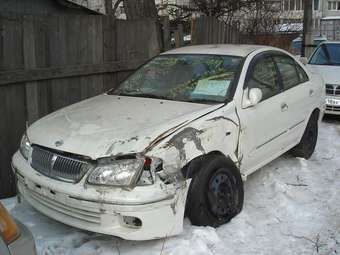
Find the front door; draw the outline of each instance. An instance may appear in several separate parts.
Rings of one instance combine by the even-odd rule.
[[[270,52],[265,52],[255,56],[249,66],[245,82],[243,99],[247,98],[247,94],[251,88],[257,88],[261,89],[263,95],[261,100],[257,105],[246,108],[242,108],[238,111],[241,124],[239,155],[240,160],[241,172],[248,175],[249,174],[270,161],[275,157],[279,155],[284,143],[287,126],[286,119],[283,115],[287,114],[287,110],[282,93],[282,89],[278,69]]]

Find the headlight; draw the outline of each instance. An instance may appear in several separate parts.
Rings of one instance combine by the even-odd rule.
[[[23,157],[27,160],[28,160],[30,154],[31,146],[29,141],[26,135],[27,134],[24,134],[21,140],[20,147],[20,151]]]
[[[109,164],[101,165],[95,168],[88,178],[88,182],[92,184],[102,185],[119,186],[130,186],[136,183],[143,169],[144,163],[144,159],[122,159],[113,161]]]

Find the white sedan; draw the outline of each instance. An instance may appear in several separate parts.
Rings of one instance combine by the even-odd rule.
[[[166,52],[154,58],[141,67],[117,87],[106,93],[67,107],[42,118],[28,128],[22,140],[20,149],[13,157],[12,165],[18,179],[18,189],[22,197],[38,210],[56,220],[81,229],[113,235],[132,240],[146,240],[179,234],[182,230],[185,215],[196,225],[218,226],[227,222],[242,210],[244,196],[243,181],[252,173],[287,151],[298,157],[309,158],[315,150],[318,134],[318,125],[323,115],[325,105],[325,90],[321,78],[310,73],[288,53],[277,48],[247,45],[205,45],[180,48]]]
[[[309,61],[308,66],[311,70],[313,72],[320,74],[324,80],[326,84],[326,109],[325,113],[330,114],[340,115],[340,42],[324,42],[320,44],[311,57]]]

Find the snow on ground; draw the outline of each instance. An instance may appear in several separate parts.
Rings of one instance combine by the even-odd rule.
[[[151,255],[155,254],[172,255],[200,255],[219,254],[223,255],[244,254],[309,254],[321,254],[334,255],[340,253],[340,118],[334,118],[322,123],[316,152],[309,161],[292,157],[288,154],[284,155],[250,176],[245,184],[245,202],[243,211],[229,223],[216,229],[209,227],[195,227],[186,219],[183,233],[176,237],[160,240],[137,242],[127,241],[114,237],[91,233],[72,228],[50,219],[36,211],[25,203],[16,205],[16,200],[12,198],[2,201],[12,214],[28,226],[34,234],[39,255],[103,255],[126,254]]]

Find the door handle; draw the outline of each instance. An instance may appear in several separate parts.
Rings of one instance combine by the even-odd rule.
[[[281,111],[283,112],[288,110],[288,105],[286,103],[282,103],[281,106]]]
[[[314,96],[314,90],[312,89],[309,90],[309,95],[310,97]]]

